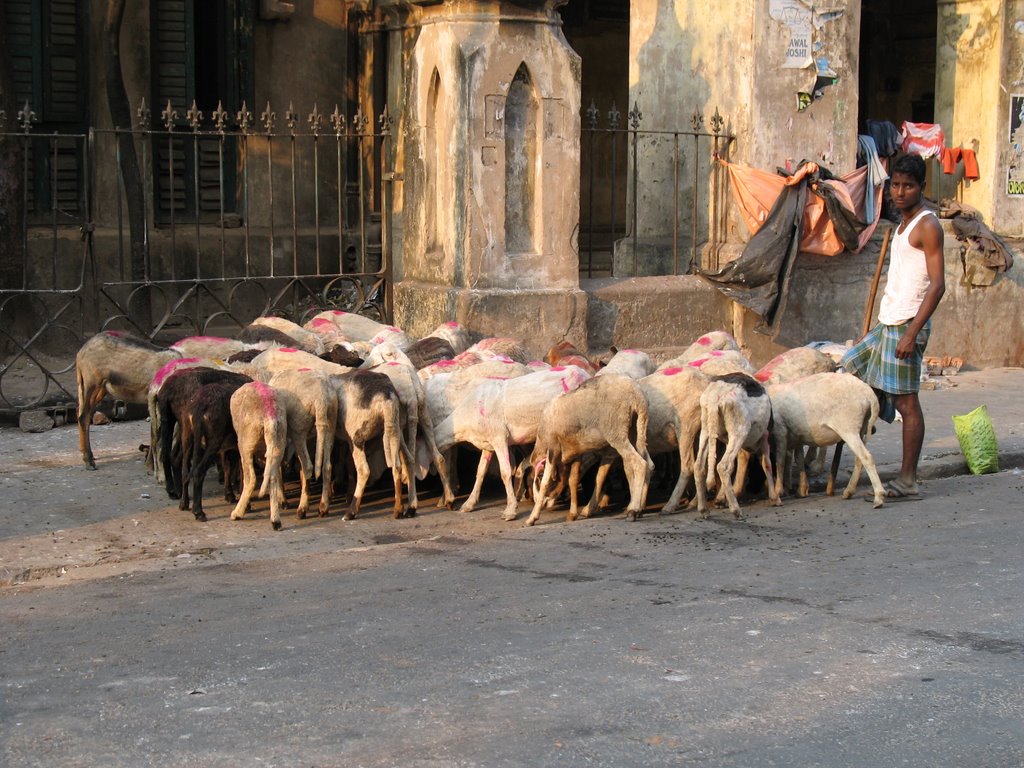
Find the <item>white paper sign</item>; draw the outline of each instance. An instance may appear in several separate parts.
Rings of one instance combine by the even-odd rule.
[[[786,25],[790,30],[790,41],[787,47],[782,67],[802,69],[813,66],[812,49],[812,8],[800,0],[771,0],[769,10],[769,17]]]

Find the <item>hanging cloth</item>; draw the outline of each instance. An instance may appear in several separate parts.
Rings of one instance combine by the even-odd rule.
[[[894,124],[889,121],[867,119],[865,123],[866,133],[870,135],[874,140],[879,156],[886,158],[891,157],[899,152],[902,142],[902,136]]]
[[[754,330],[776,335],[799,245],[808,184],[808,173],[799,173],[789,178],[779,177],[781,184],[770,209],[763,212],[755,232],[739,257],[715,272],[697,272],[703,277],[712,282],[719,291],[732,300],[746,307],[762,318],[762,324]],[[764,183],[763,172],[751,169]]]
[[[868,181],[865,185],[865,220],[869,225],[876,220],[875,203],[875,191],[883,186],[889,176],[880,159],[874,139],[869,135],[858,135],[858,161],[863,160],[864,165],[868,168]]]
[[[852,219],[867,223],[857,234],[855,243],[838,235],[835,222],[841,220],[838,214],[833,218],[827,211],[825,199],[818,194],[806,195],[799,251],[826,256],[835,256],[846,250],[858,252],[865,246],[877,226],[883,197],[881,182],[873,185],[874,198],[871,218],[868,222],[866,203],[868,180],[868,166],[863,166],[838,178],[816,180],[815,185],[819,190],[826,184],[830,189],[821,191],[826,195],[832,194],[847,211],[852,212]],[[786,176],[719,159],[729,172],[733,196],[752,235],[758,231],[787,182]],[[811,173],[818,174],[819,169],[816,164],[806,163],[790,178],[795,179]]]
[[[943,167],[943,172],[948,175],[955,174],[958,163],[962,160],[964,167],[964,174],[963,178],[972,181],[979,179],[979,171],[976,154],[973,149],[953,148],[943,148],[941,155],[941,160]]]
[[[902,125],[902,148],[905,153],[921,155],[922,159],[941,155],[945,145],[945,139],[943,130],[940,124],[918,123],[904,121]]]

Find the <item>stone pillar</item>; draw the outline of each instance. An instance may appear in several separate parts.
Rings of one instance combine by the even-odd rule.
[[[831,2],[827,14],[815,4],[786,0],[718,0],[711,11],[705,0],[632,0],[630,7],[630,107],[636,106],[642,115],[642,130],[690,130],[693,112],[703,114],[702,131],[712,132],[710,119],[717,109],[726,120],[722,132],[738,136],[730,151],[731,160],[768,170],[805,159],[818,161],[840,175],[856,168],[860,1]],[[671,262],[673,207],[672,137],[666,135],[642,143],[637,164],[637,229],[639,274],[650,274]],[[731,211],[719,236],[739,250],[750,236],[730,200],[708,200],[709,148],[703,140],[696,154],[691,137],[681,137],[681,243],[689,244],[692,229],[696,226],[699,240],[707,239],[710,214],[716,204]],[[620,242],[615,263],[632,266],[631,236]],[[691,220],[692,188],[695,161],[699,180],[696,223]],[[819,66],[836,76],[836,83],[820,87],[814,98]],[[812,94],[801,110],[799,93]]]
[[[414,335],[424,334],[444,320],[455,319],[479,335],[511,335],[522,338],[536,355],[563,337],[584,346],[586,297],[579,289],[576,238],[579,215],[579,160],[580,62],[562,35],[556,0],[531,3],[469,2],[458,1],[421,7],[408,21],[416,34],[405,76],[403,169],[402,260],[395,288],[395,321]]]
[[[1024,60],[1024,0],[945,0],[939,4],[937,39],[938,51],[936,78],[936,121],[942,125],[948,146],[976,150],[980,178],[975,181],[962,181],[962,170],[957,176],[944,176],[938,168],[932,170],[939,179],[939,197],[957,197],[957,183],[963,182],[962,201],[978,209],[992,229],[1007,236],[1024,237]]]

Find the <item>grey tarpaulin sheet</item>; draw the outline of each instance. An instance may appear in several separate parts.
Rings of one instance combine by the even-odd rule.
[[[746,307],[762,318],[762,323],[754,330],[774,337],[778,335],[778,326],[784,310],[792,272],[801,239],[801,227],[809,180],[805,179],[784,188],[770,210],[764,223],[750,239],[739,257],[715,272],[698,271],[698,274],[713,283],[717,289],[730,299]]]

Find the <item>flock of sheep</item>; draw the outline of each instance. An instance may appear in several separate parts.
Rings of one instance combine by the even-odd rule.
[[[656,465],[673,488],[662,511],[679,510],[693,480],[692,505],[706,517],[710,487],[737,517],[749,457],[760,460],[770,501],[777,505],[792,469],[800,474],[799,494],[807,495],[807,466],[831,444],[848,444],[857,460],[843,497],[854,494],[862,466],[870,477],[876,508],[886,495],[865,442],[878,415],[878,402],[871,388],[852,375],[837,372],[834,358],[812,347],[794,347],[756,371],[727,332],[715,331],[700,337],[679,356],[658,366],[642,350],[616,350],[607,362],[591,360],[566,341],[551,347],[543,361],[530,361],[519,340],[489,337],[472,344],[466,328],[449,321],[421,340],[357,314],[325,310],[301,326],[279,317],[260,317],[233,338],[192,336],[165,348],[114,330],[100,333],[85,342],[76,359],[80,448],[86,466],[96,469],[88,430],[104,396],[149,406],[151,436],[148,463],[169,494],[203,521],[203,482],[208,470],[219,461],[233,520],[246,515],[254,498],[269,497],[270,520],[277,530],[286,505],[282,473],[292,455],[298,460],[301,493],[296,512],[301,519],[308,512],[311,480],[320,479],[319,515],[327,515],[334,492],[344,484],[348,501],[345,520],[357,516],[366,488],[391,469],[395,518],[417,513],[417,481],[436,471],[444,490],[440,502],[451,509],[456,501],[453,452],[466,443],[481,452],[474,485],[460,510],[469,512],[477,505],[490,461],[496,457],[506,496],[503,519],[515,520],[522,495],[532,490],[530,525],[567,490],[570,498],[567,520],[586,517],[605,502],[604,485],[609,472],[621,465],[629,492],[627,520],[642,514]],[[578,499],[582,473],[596,464],[595,489],[585,505]],[[831,493],[839,449],[827,485]]]

